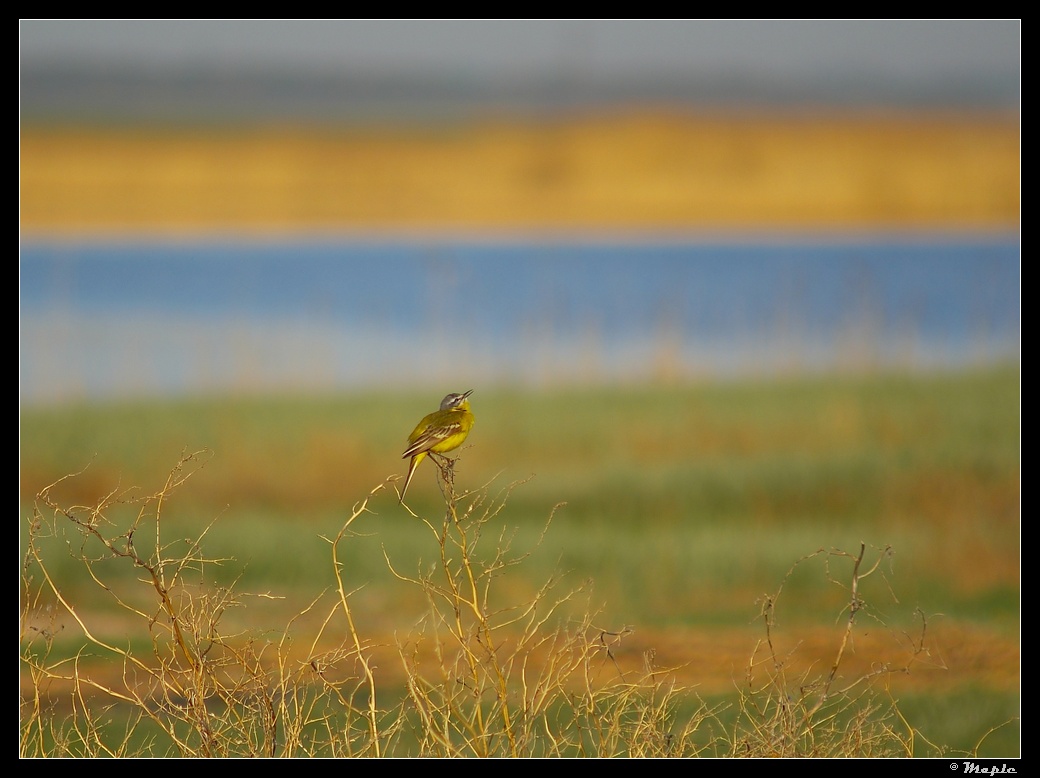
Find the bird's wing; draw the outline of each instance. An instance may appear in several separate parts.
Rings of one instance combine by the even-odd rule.
[[[402,458],[407,458],[417,453],[424,451],[428,451],[438,443],[459,432],[461,428],[461,424],[457,422],[451,422],[444,425],[440,425],[426,430],[420,436],[415,439],[402,455]]]

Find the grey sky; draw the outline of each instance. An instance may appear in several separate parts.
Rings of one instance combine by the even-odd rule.
[[[434,71],[449,75],[540,75],[561,71],[637,75],[699,73],[753,74],[767,72],[777,77],[801,78],[826,69],[892,79],[911,73],[915,78],[958,77],[1017,78],[1020,65],[1020,20],[945,21],[719,21],[679,20],[355,21],[347,20],[155,21],[23,20],[20,24],[21,61],[24,68],[84,58],[159,67],[253,65],[310,69],[363,68],[375,71]]]

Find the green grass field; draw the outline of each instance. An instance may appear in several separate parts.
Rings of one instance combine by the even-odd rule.
[[[839,683],[869,685],[901,713],[890,721],[910,755],[1020,755],[1020,372],[1011,367],[963,373],[812,378],[683,386],[633,386],[520,393],[492,387],[445,387],[437,392],[265,398],[220,398],[35,409],[21,411],[21,532],[24,552],[36,495],[53,483],[47,499],[81,518],[102,502],[111,538],[157,507],[141,497],[159,492],[183,453],[201,451],[202,467],[163,501],[160,547],[173,558],[204,532],[204,557],[198,591],[232,586],[246,595],[221,614],[224,633],[259,640],[290,627],[300,651],[309,635],[321,634],[321,609],[308,607],[341,583],[350,593],[352,629],[361,635],[380,690],[406,687],[399,646],[423,632],[430,593],[413,582],[443,563],[436,533],[446,509],[433,466],[424,462],[408,494],[415,517],[398,504],[392,482],[375,492],[331,557],[331,544],[360,500],[406,468],[400,457],[406,434],[445,392],[472,388],[476,425],[455,467],[455,492],[471,492],[475,515],[489,508],[462,557],[478,560],[494,584],[489,601],[502,607],[535,599],[547,579],[574,596],[552,613],[562,624],[586,618],[593,632],[620,635],[596,672],[637,673],[650,662],[720,712],[714,730],[725,731],[739,715],[742,686],[767,641],[792,682],[824,672],[841,656]],[[148,651],[149,630],[134,631],[134,613],[157,613],[153,590],[138,583],[142,572],[67,528],[47,538],[55,510],[36,503],[48,529],[34,539],[51,576],[96,639]],[[127,678],[123,664],[88,646],[79,625],[52,597],[28,595],[22,635],[50,635],[50,662],[72,662],[99,677]],[[847,633],[853,564],[864,544],[860,598],[864,604]],[[145,520],[133,537],[139,549],[155,546],[155,522]],[[63,709],[60,673],[49,679],[43,698]],[[108,590],[87,575],[82,557],[91,557]]]

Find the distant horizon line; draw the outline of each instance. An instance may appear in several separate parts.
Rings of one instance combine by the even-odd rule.
[[[582,71],[522,75],[388,72],[370,73],[329,68],[295,69],[229,66],[145,67],[123,62],[70,59],[64,62],[20,68],[20,102],[22,119],[75,115],[102,116],[112,113],[126,118],[209,117],[213,119],[307,117],[362,121],[383,118],[449,118],[488,110],[518,114],[625,107],[672,108],[703,110],[906,108],[1021,111],[1020,80],[995,77],[924,77],[894,81],[863,74],[822,73],[812,79],[741,74],[604,74]]]

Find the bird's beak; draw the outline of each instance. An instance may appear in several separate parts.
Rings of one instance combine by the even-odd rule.
[[[462,399],[466,399],[467,398],[472,394],[473,390],[472,389],[467,391],[462,395]]]

